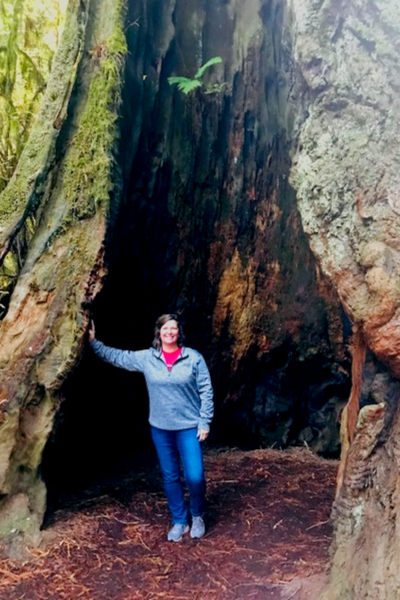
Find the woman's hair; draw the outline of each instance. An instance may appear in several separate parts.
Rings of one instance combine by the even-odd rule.
[[[178,338],[177,343],[178,347],[182,347],[184,343],[185,339],[181,323],[177,314],[164,314],[159,317],[156,322],[154,333],[154,337],[152,347],[158,350],[160,350],[162,347],[160,332],[161,329],[164,324],[171,320],[176,321],[178,328]]]

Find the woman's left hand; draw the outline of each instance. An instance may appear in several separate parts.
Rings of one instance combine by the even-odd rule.
[[[198,428],[197,437],[201,443],[202,442],[208,437],[209,432],[205,430]]]
[[[89,342],[92,342],[95,338],[95,327],[93,319],[90,319],[89,325],[88,336]]]

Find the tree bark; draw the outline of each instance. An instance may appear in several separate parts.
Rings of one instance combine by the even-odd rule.
[[[17,168],[5,192],[0,197],[0,266],[9,251],[16,237],[24,226],[28,218],[34,218],[46,188],[45,183],[55,157],[56,143],[60,129],[66,117],[68,105],[76,74],[76,66],[82,57],[88,14],[89,3],[85,2],[80,5],[71,2],[68,8],[62,42],[53,61],[52,72],[35,126],[25,147]]]
[[[399,462],[399,423],[398,412],[400,388],[400,290],[399,286],[400,254],[399,184],[400,92],[398,83],[400,51],[400,11],[398,3],[390,0],[348,1],[290,1],[291,19],[288,31],[293,47],[295,83],[292,98],[297,114],[296,125],[297,149],[292,172],[292,181],[297,191],[298,204],[312,249],[337,290],[341,300],[357,331],[354,347],[356,365],[349,416],[360,401],[357,423],[342,434],[350,442],[342,460],[341,486],[334,509],[336,527],[331,582],[325,598],[340,600],[372,598],[390,600],[400,595],[400,554],[398,550]]]
[[[37,538],[45,508],[45,486],[38,475],[43,449],[53,425],[54,416],[63,398],[63,383],[80,358],[88,320],[87,307],[101,284],[105,271],[103,261],[106,223],[109,201],[118,191],[118,177],[114,155],[118,134],[117,121],[126,44],[123,28],[124,4],[122,0],[93,0],[89,3],[71,0],[64,34],[57,53],[42,109],[13,179],[0,200],[0,212],[2,227],[2,257],[11,246],[27,217],[31,217],[29,245],[21,259],[23,263],[8,312],[1,324],[0,359],[0,536]]]

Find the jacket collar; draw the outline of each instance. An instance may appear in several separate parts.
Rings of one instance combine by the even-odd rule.
[[[185,346],[181,346],[182,350],[180,357],[181,358],[186,358],[189,354],[188,350]],[[162,349],[154,349],[154,348],[152,349],[154,354],[157,358],[161,358],[162,353]]]

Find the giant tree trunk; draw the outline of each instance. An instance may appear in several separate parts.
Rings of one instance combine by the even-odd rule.
[[[338,363],[344,359],[341,314],[336,294],[320,273],[306,241],[289,178],[292,113],[288,104],[290,61],[282,42],[285,4],[279,1],[237,0],[228,5],[211,2],[145,0],[130,3],[126,28],[129,50],[122,109],[121,178],[113,161],[113,151],[118,134],[116,119],[125,42],[121,27],[121,7],[104,0],[73,4],[41,113],[15,176],[0,202],[0,217],[2,225],[1,254],[20,254],[23,265],[1,330],[1,397],[3,401],[0,526],[2,534],[37,529],[45,507],[45,489],[38,475],[42,452],[71,374],[81,357],[88,316],[85,307],[102,285],[106,213],[112,215],[108,227],[110,274],[96,314],[102,338],[115,345],[149,344],[149,336],[139,335],[143,323],[152,325],[157,314],[172,309],[187,313],[191,342],[207,355],[217,392],[217,422],[230,443],[254,438],[255,446],[263,442],[284,445],[301,439],[320,449],[336,448],[337,396],[342,393],[347,379]],[[211,96],[200,90],[186,98],[167,84],[168,75],[192,75],[203,62],[220,54],[224,65],[210,74],[210,82],[224,84]],[[332,439],[324,447],[311,416],[327,404],[325,429],[333,428]],[[124,202],[118,203],[118,190],[122,181]]]
[[[282,410],[285,395],[302,394],[295,417],[289,415],[279,441],[299,440],[311,424],[294,422],[304,415],[313,382],[305,377],[322,372],[338,387],[344,341],[339,299],[353,322],[353,387],[348,408],[340,491],[336,505],[336,538],[330,598],[341,598],[396,597],[400,557],[396,544],[398,450],[396,440],[400,368],[398,190],[399,115],[397,6],[393,0],[375,2],[320,0],[145,1],[131,3],[126,31],[130,50],[124,90],[121,176],[113,158],[118,136],[117,117],[125,43],[122,24],[122,1],[72,2],[70,17],[41,114],[15,177],[0,200],[1,258],[11,251],[22,266],[1,331],[0,535],[36,532],[45,508],[45,490],[38,473],[42,452],[64,393],[66,381],[81,357],[88,317],[86,306],[103,284],[106,216],[112,208],[107,239],[119,239],[110,252],[110,273],[98,310],[100,319],[112,302],[119,310],[109,310],[109,341],[128,344],[138,328],[137,314],[149,324],[164,309],[190,310],[194,343],[206,354],[214,373],[221,417],[232,430],[257,433]],[[167,84],[168,75],[192,75],[200,64],[219,54],[225,61],[210,79],[227,85],[216,94],[207,95],[200,89],[186,99]],[[314,253],[330,283],[324,277],[309,248],[302,223]],[[320,384],[313,400],[319,402],[324,388]],[[117,200],[123,183],[124,203]]]
[[[90,303],[102,280],[105,228],[109,201],[118,180],[114,165],[113,153],[118,133],[117,116],[126,43],[123,31],[124,5],[114,0],[70,2],[64,34],[54,61],[54,66],[40,114],[14,177],[0,199],[1,239],[1,259],[9,252],[17,254],[21,267],[8,312],[1,324],[0,359],[0,397],[1,401],[0,446],[0,536],[37,535],[45,509],[45,487],[38,474],[43,449],[53,425],[55,412],[63,398],[63,383],[80,358],[88,317],[86,303]]]
[[[340,485],[334,511],[336,527],[331,583],[326,598],[338,600],[370,598],[392,600],[400,595],[399,509],[400,497],[398,478],[400,462],[399,446],[400,344],[400,195],[400,118],[399,62],[400,58],[400,9],[397,1],[385,0],[339,2],[333,0],[322,2],[292,0],[291,5],[291,21],[288,34],[293,41],[294,69],[296,80],[293,95],[297,113],[298,150],[292,173],[302,219],[313,250],[338,291],[340,298],[354,325],[353,360],[353,390],[346,413]]]

